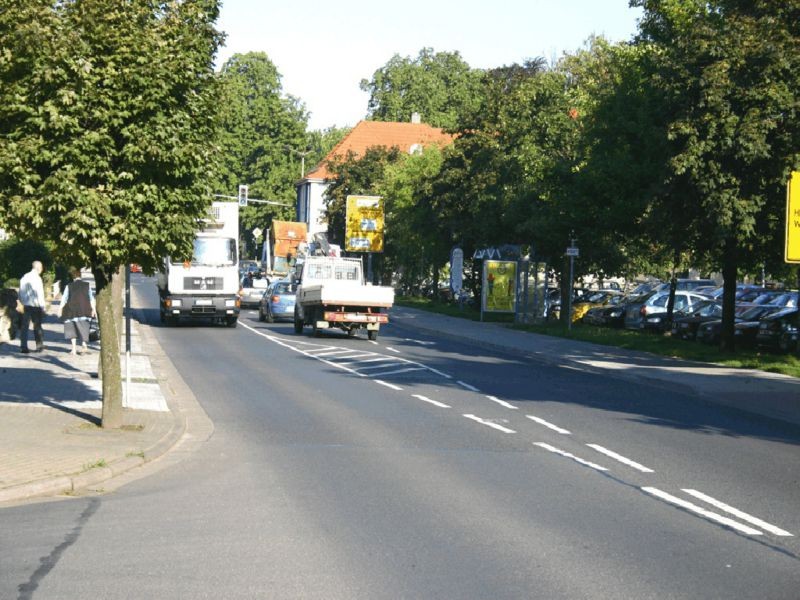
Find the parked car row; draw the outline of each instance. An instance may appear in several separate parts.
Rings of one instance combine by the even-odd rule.
[[[699,279],[697,285],[688,281],[675,292],[672,322],[667,321],[667,304],[669,300],[669,285],[662,284],[643,294],[624,296],[598,292],[594,295],[598,302],[584,310],[584,304],[578,302],[572,318],[593,325],[616,327],[642,331],[669,332],[676,337],[713,344],[720,343],[722,328],[722,288],[708,286]],[[737,344],[744,346],[758,346],[786,352],[798,350],[799,324],[798,291],[776,291],[742,285],[737,288],[736,300],[735,332]]]

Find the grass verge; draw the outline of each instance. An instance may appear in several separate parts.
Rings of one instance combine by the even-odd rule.
[[[590,326],[577,323],[569,331],[559,323],[547,323],[531,325],[513,325],[513,315],[484,314],[484,321],[503,322],[508,323],[516,329],[533,333],[560,337],[695,361],[720,364],[732,368],[747,368],[788,375],[800,378],[800,360],[797,356],[767,352],[756,349],[742,348],[732,353],[723,353],[715,346],[677,339],[667,336],[624,330]],[[471,320],[480,320],[480,311],[467,307],[461,309],[455,305],[419,298],[399,297],[395,303],[399,305]]]

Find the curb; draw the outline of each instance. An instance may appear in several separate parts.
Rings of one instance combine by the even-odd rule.
[[[22,501],[30,499],[72,494],[99,484],[135,469],[162,457],[177,445],[179,441],[189,434],[189,421],[182,407],[174,405],[176,400],[163,393],[173,418],[171,429],[157,441],[143,451],[143,456],[127,456],[113,461],[102,467],[98,467],[79,473],[54,476],[0,489],[0,504]],[[134,308],[138,320],[140,335],[147,340],[149,357],[155,354],[161,359],[170,361],[157,342],[151,335],[148,324],[141,309]],[[159,378],[159,383],[164,393],[163,378]],[[172,368],[172,375],[178,373]]]

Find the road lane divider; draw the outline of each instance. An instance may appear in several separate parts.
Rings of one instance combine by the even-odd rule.
[[[513,405],[494,396],[489,395],[485,396],[490,400],[506,408],[512,409],[517,411],[518,407]]]
[[[516,433],[516,431],[489,420],[483,419],[472,414],[463,414],[463,416],[479,423],[485,425],[502,432],[512,434]]]
[[[683,489],[684,492],[734,516],[738,518],[777,536],[786,537],[794,537],[791,533],[737,509],[712,497],[693,489]]]
[[[457,380],[457,384],[472,392],[478,392],[481,391],[477,388],[471,385],[459,380]]]
[[[641,489],[648,494],[701,516],[747,535],[763,535],[761,531],[754,529],[736,521],[703,508],[653,487],[642,487]]]
[[[441,408],[452,408],[450,406],[422,395],[414,394],[411,396],[413,397]]]
[[[383,386],[387,387],[396,391],[402,391],[402,388],[393,384],[378,379],[374,379],[375,382]]]
[[[550,452],[564,457],[599,471],[608,471],[608,469],[602,466],[576,456],[573,454],[562,450],[544,442],[534,442],[534,445],[544,449]]]
[[[525,417],[563,435],[571,435],[570,431],[562,428],[539,417],[529,414]]]
[[[604,447],[597,444],[585,444],[589,447],[619,462],[644,473],[654,473],[654,470],[644,466],[639,463],[627,458]]]

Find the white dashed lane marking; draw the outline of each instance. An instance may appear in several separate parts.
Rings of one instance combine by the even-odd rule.
[[[711,505],[751,524],[777,536],[788,537],[793,537],[793,534],[735,508],[714,498],[696,490],[690,489],[683,489],[683,491]]]
[[[601,471],[608,471],[606,468],[576,456],[575,455],[545,443],[541,442],[535,442],[534,445],[542,448],[552,453],[568,458],[585,466]]]
[[[411,396],[413,397],[441,408],[451,408],[450,406],[441,402],[434,400],[422,395],[415,394]]]
[[[589,447],[619,462],[644,473],[653,473],[653,470],[623,456],[605,448],[597,444],[585,444]]]
[[[511,434],[516,433],[516,431],[489,420],[483,419],[472,414],[464,414],[463,416],[467,418],[502,432]]]
[[[526,415],[527,418],[563,435],[571,435],[570,431],[557,426],[539,417],[532,415]]]

